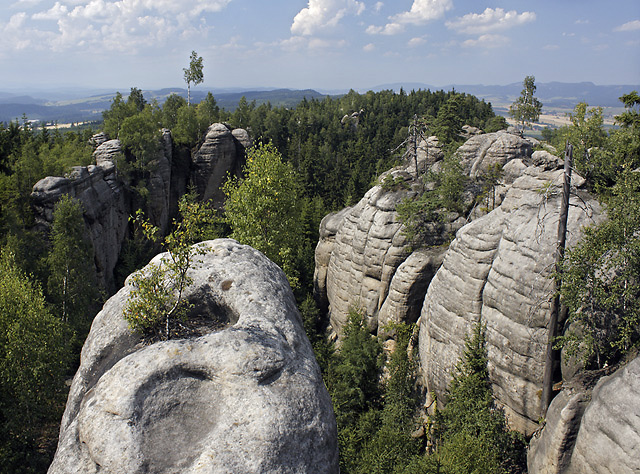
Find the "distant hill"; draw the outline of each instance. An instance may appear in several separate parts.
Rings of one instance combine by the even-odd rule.
[[[572,109],[580,102],[586,102],[591,106],[614,107],[621,107],[620,96],[633,90],[640,91],[640,85],[596,85],[590,82],[572,83],[551,82],[549,83],[537,83],[536,98],[537,96],[546,108],[565,108]],[[374,91],[389,89],[398,91],[401,87],[407,92],[413,89],[449,90],[454,89],[460,92],[468,93],[492,103],[496,107],[507,107],[516,100],[523,88],[523,83],[514,83],[506,85],[464,85],[456,84],[439,87],[420,83],[395,83],[374,87]]]
[[[0,121],[7,122],[22,118],[23,114],[30,120],[64,123],[101,120],[103,111],[110,107],[116,92],[76,99],[53,101],[23,95],[19,96],[7,93],[0,92]],[[257,105],[269,102],[274,106],[294,107],[303,99],[321,98],[326,95],[310,89],[304,90],[276,89],[274,90],[260,90],[236,92],[212,92],[219,106],[229,111],[234,111],[243,95],[250,102],[255,101]],[[157,100],[161,105],[172,93],[187,98],[187,89],[175,88],[167,88],[162,90],[142,91],[146,101]],[[197,103],[204,99],[209,91],[193,90],[191,94],[192,102]],[[121,91],[122,95],[127,97],[130,91]]]
[[[8,122],[16,119],[20,120],[24,113],[30,120],[64,123],[101,120],[103,111],[109,108],[116,92],[105,92],[80,98],[73,98],[68,91],[62,93],[54,91],[33,94],[50,94],[55,100],[23,94],[18,95],[0,91],[0,121]],[[590,82],[574,83],[551,82],[537,84],[536,96],[541,100],[546,109],[573,109],[578,102],[585,101],[591,106],[622,107],[618,99],[623,94],[635,90],[640,91],[640,85],[596,85]],[[226,89],[212,92],[219,106],[229,111],[234,111],[241,97],[245,97],[250,102],[255,101],[257,105],[269,102],[274,106],[294,107],[303,99],[322,98],[329,95],[312,89],[299,90],[285,89],[257,89],[251,90]],[[504,112],[513,101],[519,96],[522,89],[522,82],[505,85],[451,85],[439,87],[421,83],[394,83],[377,86],[370,90],[378,91],[388,89],[399,91],[401,87],[408,92],[413,89],[448,90],[452,89],[474,95],[492,103],[495,110]],[[177,94],[186,98],[187,90],[180,88],[166,88],[166,89],[142,91],[148,101],[157,100],[161,105],[170,94]],[[196,88],[192,93],[192,101],[196,103],[202,100],[209,91]],[[122,96],[128,96],[129,90],[121,90]],[[331,95],[340,95],[342,91],[331,91]]]

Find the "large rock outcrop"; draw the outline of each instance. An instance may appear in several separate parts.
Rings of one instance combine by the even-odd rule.
[[[116,265],[122,244],[127,235],[128,221],[131,211],[130,199],[125,184],[117,175],[116,158],[121,153],[119,140],[112,140],[103,143],[98,147],[94,155],[98,164],[85,167],[76,167],[65,177],[47,177],[37,182],[33,189],[31,197],[37,225],[46,230],[53,220],[53,213],[55,205],[62,195],[67,194],[75,198],[82,204],[87,232],[95,252],[94,259],[98,279],[102,286],[109,289],[113,287],[113,271]]]
[[[92,140],[96,147],[93,156],[96,164],[88,167],[76,167],[65,177],[47,177],[37,182],[32,191],[32,203],[35,213],[37,225],[46,231],[52,222],[54,206],[62,194],[67,194],[79,200],[83,207],[87,233],[95,251],[95,262],[99,283],[109,292],[115,289],[114,271],[123,244],[129,233],[128,219],[139,208],[143,208],[151,222],[165,232],[176,213],[178,199],[186,192],[192,178],[196,186],[206,184],[199,189],[201,197],[213,200],[215,206],[221,207],[223,195],[219,187],[229,174],[239,173],[245,161],[245,148],[251,144],[246,130],[240,129],[232,130],[224,124],[212,124],[200,149],[191,160],[188,150],[175,147],[169,130],[163,128],[157,153],[150,160],[151,169],[146,185],[149,195],[143,200],[130,190],[132,184],[127,176],[118,169],[119,160],[124,160],[126,154],[119,140],[108,140],[104,133],[97,134]]]
[[[549,314],[551,288],[560,204],[560,188],[563,170],[547,170],[543,167],[527,166],[515,159],[505,167],[505,175],[522,174],[507,189],[501,206],[464,226],[451,244],[442,265],[431,282],[422,307],[419,347],[423,378],[429,391],[440,399],[446,399],[446,389],[455,365],[463,353],[465,336],[480,319],[487,327],[488,364],[495,397],[504,408],[511,426],[524,433],[532,433],[537,427]],[[571,198],[567,245],[576,244],[582,228],[600,220],[601,212],[598,202],[585,191],[577,190],[578,195]],[[585,182],[576,176],[577,184]]]
[[[204,330],[202,336],[145,345],[129,329],[122,315],[131,288],[128,284],[108,301],[95,319],[82,351],[81,364],[73,381],[62,424],[57,452],[49,474],[89,473],[265,473],[338,472],[337,433],[331,404],[284,273],[258,251],[228,239],[202,243],[206,251],[189,275],[193,280],[186,293],[187,300],[194,305],[191,316],[216,325],[216,329]]]
[[[229,175],[239,176],[245,162],[244,158],[245,150],[252,144],[246,131],[242,129],[233,130],[225,124],[217,123],[210,126],[206,133],[204,141],[198,151],[192,157],[192,180],[198,194],[202,199],[211,201],[216,208],[222,208],[225,197],[220,187]]]
[[[528,456],[528,471],[532,474],[544,474],[613,473],[628,474],[637,473],[640,465],[640,404],[640,356],[611,375],[601,378],[593,389],[573,381],[565,384],[559,395],[554,398],[548,410],[544,429],[531,440]]]
[[[316,249],[316,266],[315,281],[316,295],[322,306],[329,311],[331,330],[337,337],[346,322],[350,306],[360,307],[367,313],[371,330],[380,332],[387,323],[395,321],[416,322],[428,284],[440,264],[447,249],[443,244],[467,222],[467,216],[451,213],[445,214],[443,225],[433,225],[429,244],[435,248],[410,254],[395,208],[407,197],[415,196],[421,189],[423,183],[415,177],[429,170],[439,171],[443,156],[434,136],[418,147],[417,166],[412,162],[384,173],[379,179],[380,184],[372,187],[356,205],[325,217],[320,226],[320,240]],[[522,137],[502,132],[473,136],[457,153],[463,165],[463,172],[472,178],[472,183],[494,163],[504,164],[514,160],[530,160],[532,145]],[[467,201],[472,202],[479,187],[472,184],[466,195]],[[399,186],[385,187],[385,181],[402,182]]]

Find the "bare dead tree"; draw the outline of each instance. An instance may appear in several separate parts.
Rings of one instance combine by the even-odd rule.
[[[564,177],[560,215],[558,224],[557,243],[555,261],[554,293],[552,301],[548,333],[547,349],[545,359],[545,369],[543,379],[543,385],[541,401],[541,416],[545,417],[552,398],[553,390],[554,375],[560,362],[560,351],[554,348],[556,338],[566,319],[566,309],[561,306],[559,290],[562,283],[562,262],[564,257],[566,242],[569,202],[571,186],[572,154],[573,147],[568,143],[565,150]]]

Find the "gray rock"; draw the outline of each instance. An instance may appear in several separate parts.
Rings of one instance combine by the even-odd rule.
[[[585,407],[588,402],[588,395],[585,390],[563,390],[553,400],[547,412],[544,429],[533,436],[530,442],[527,457],[528,473],[533,474],[562,474],[567,468],[570,462],[580,424]]]
[[[640,356],[609,376],[603,377],[594,386],[591,380],[600,374],[582,371],[576,378],[565,384],[565,388],[553,399],[548,411],[544,428],[531,440],[528,455],[528,472],[532,474],[624,473],[638,473],[640,465],[640,404]]]
[[[225,198],[224,194],[220,188],[229,175],[239,176],[245,161],[244,151],[250,140],[246,131],[239,129],[233,131],[225,124],[217,123],[211,125],[208,129],[203,143],[199,149],[192,157],[192,181],[199,196],[204,200],[210,200],[216,208],[222,208]]]
[[[105,288],[109,289],[114,287],[113,273],[122,244],[127,234],[128,220],[130,213],[129,200],[123,184],[115,176],[116,166],[99,166],[91,165],[87,167],[74,167],[67,177],[46,177],[35,184],[31,196],[37,226],[46,231],[53,220],[53,212],[55,205],[64,193],[76,198],[82,205],[84,210],[84,218],[88,236],[94,248],[96,270],[99,283]],[[108,149],[114,151],[119,143],[104,142],[98,149],[101,153]],[[100,163],[114,163],[107,160],[105,155],[99,155]]]
[[[284,273],[258,251],[228,239],[201,243],[208,250],[189,274],[194,279],[185,296],[194,306],[191,314],[222,323],[223,327],[195,338],[166,341],[144,346],[129,330],[121,315],[131,289],[128,284],[107,302],[95,320],[83,349],[81,363],[72,385],[61,428],[58,449],[49,473],[227,473],[249,472],[264,473],[338,472],[337,433],[331,404]]]
[[[503,405],[512,428],[528,434],[536,430],[539,413],[539,393],[541,389],[551,290],[551,274],[553,267],[559,209],[559,189],[562,171],[545,171],[541,168],[529,167],[512,184],[500,206],[488,214],[463,226],[450,246],[442,265],[431,282],[422,308],[419,345],[423,377],[429,390],[441,400],[446,398],[446,389],[453,368],[463,353],[465,337],[480,318],[487,325],[487,345],[489,370],[496,399]],[[568,228],[568,246],[578,241],[581,228],[601,219],[601,210],[597,201],[582,191],[580,198],[572,197]]]
[[[458,157],[466,175],[474,179],[479,177],[486,172],[491,165],[498,164],[503,166],[510,161],[516,159],[528,159],[532,154],[533,148],[530,142],[520,136],[502,131],[497,132],[473,136],[468,140],[457,150],[456,154]]]
[[[147,201],[147,210],[149,220],[160,229],[163,234],[167,231],[169,225],[170,215],[170,196],[171,176],[173,156],[173,144],[171,133],[167,128],[162,130],[161,146],[155,156],[151,158],[150,165],[152,170],[148,182],[149,197]]]
[[[612,375],[601,379],[593,390],[591,401],[585,410],[572,454],[569,468],[565,471],[569,474],[596,473],[637,474],[640,470],[640,357],[637,357],[625,367],[617,371]]]

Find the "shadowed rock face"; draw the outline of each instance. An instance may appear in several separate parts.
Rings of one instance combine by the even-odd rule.
[[[559,395],[555,397],[549,408],[544,428],[539,435],[531,440],[528,456],[528,471],[532,474],[616,473],[625,474],[637,473],[639,464],[640,428],[640,358],[636,358],[625,367],[617,370],[613,375],[601,378],[593,389],[569,382]]]
[[[224,194],[220,188],[229,175],[239,176],[245,162],[244,153],[251,143],[247,132],[241,129],[232,130],[224,124],[217,123],[210,126],[206,134],[205,139],[199,150],[195,153],[192,159],[192,181],[201,199],[211,201],[216,208],[222,208],[225,198]]]
[[[107,302],[95,320],[82,352],[81,365],[74,379],[62,423],[58,451],[48,473],[223,473],[254,472],[261,473],[338,472],[337,433],[331,404],[285,276],[278,267],[252,248],[226,239],[202,243],[208,250],[190,276],[194,279],[186,296],[195,306],[191,313],[217,321],[221,328],[196,338],[166,341],[144,346],[129,330],[121,315],[131,288],[127,285]]]
[[[126,237],[131,204],[124,183],[118,178],[114,159],[120,152],[120,141],[112,140],[104,143],[97,148],[95,156],[98,164],[85,167],[74,167],[67,177],[47,177],[41,180],[34,186],[31,197],[37,225],[43,229],[47,229],[53,220],[53,212],[55,205],[64,193],[76,198],[83,206],[86,230],[95,252],[94,259],[99,283],[105,288],[113,288],[113,273],[123,241]]]
[[[170,130],[162,129],[161,144],[156,155],[151,160],[152,170],[148,178],[148,197],[143,204],[130,192],[129,184],[117,168],[117,159],[123,156],[124,151],[119,140],[107,140],[105,134],[98,134],[91,140],[97,147],[93,155],[96,165],[85,167],[74,167],[67,177],[47,177],[37,182],[32,191],[32,201],[38,226],[45,231],[52,222],[54,206],[63,194],[67,194],[79,200],[83,206],[87,233],[95,251],[95,262],[99,283],[108,291],[115,291],[113,274],[122,246],[128,234],[128,219],[141,206],[151,222],[165,232],[176,213],[178,200],[186,192],[191,178],[203,199],[212,199],[215,206],[221,207],[225,195],[218,189],[229,173],[238,175],[244,163],[245,149],[251,143],[247,132],[242,129],[231,130],[223,124],[214,124],[210,128],[201,149],[191,158],[188,150],[174,148]]]
[[[450,246],[442,265],[431,282],[422,307],[419,344],[422,373],[428,389],[440,399],[446,398],[446,389],[454,366],[464,351],[464,335],[470,333],[474,324],[481,319],[487,326],[488,365],[494,393],[499,403],[503,405],[511,426],[525,434],[536,430],[539,413],[539,392],[542,386],[551,294],[551,287],[560,203],[559,189],[563,170],[546,171],[542,168],[532,166],[524,168],[522,176],[516,179],[508,189],[501,205],[488,214],[464,226]],[[600,221],[601,213],[599,204],[585,192],[579,191],[581,198],[572,198],[568,226],[568,245],[576,244],[582,227]],[[546,200],[542,191],[550,182],[552,191]]]

